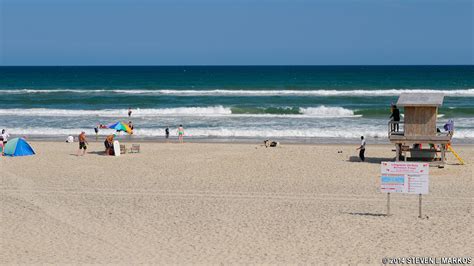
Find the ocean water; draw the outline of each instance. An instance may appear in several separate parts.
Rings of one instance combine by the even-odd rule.
[[[440,127],[449,119],[454,119],[456,129],[454,138],[456,142],[474,143],[474,66],[224,66],[98,67],[0,67],[0,128],[6,128],[11,135],[26,136],[33,138],[63,138],[68,135],[77,135],[82,129],[91,135],[95,125],[132,120],[136,129],[133,138],[163,139],[165,127],[170,127],[172,137],[176,137],[175,128],[180,124],[184,125],[187,137],[199,140],[238,140],[271,138],[299,142],[353,142],[363,135],[374,141],[387,143],[387,124],[390,113],[390,104],[396,102],[399,94],[403,92],[443,92],[446,97],[440,110],[438,122]],[[132,117],[128,118],[127,111],[130,106],[133,110]],[[101,130],[100,135],[110,134],[112,130]]]

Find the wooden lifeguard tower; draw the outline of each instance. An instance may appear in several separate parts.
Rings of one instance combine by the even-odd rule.
[[[395,144],[396,148],[396,162],[402,157],[406,160],[410,160],[429,161],[435,164],[445,164],[445,158],[446,146],[450,143],[452,136],[452,132],[437,132],[437,118],[438,108],[443,104],[444,95],[437,93],[402,93],[398,99],[397,106],[404,108],[404,121],[389,121],[388,137],[391,143]],[[399,123],[399,130],[395,131],[394,124]],[[409,151],[411,157],[406,157]],[[440,152],[440,157],[436,155]]]

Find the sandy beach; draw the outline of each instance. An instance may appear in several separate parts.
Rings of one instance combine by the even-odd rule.
[[[472,220],[474,147],[470,145],[454,147],[468,164],[460,166],[452,154],[448,154],[448,164],[444,169],[430,168],[430,193],[423,198],[423,219],[418,218],[418,197],[414,195],[392,195],[391,216],[386,217],[386,195],[379,191],[380,162],[393,159],[392,145],[368,145],[365,164],[358,162],[354,145],[284,145],[278,148],[265,148],[257,144],[225,144],[187,143],[183,144],[141,143],[141,153],[114,157],[101,155],[103,143],[91,143],[87,156],[76,157],[77,143],[47,142],[30,142],[38,155],[28,157],[0,158],[1,194],[1,246],[0,263],[106,263],[121,264],[154,263],[358,263],[380,264],[383,257],[429,256],[434,257],[469,257],[474,249]]]

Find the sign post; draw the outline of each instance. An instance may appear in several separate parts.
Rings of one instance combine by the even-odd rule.
[[[429,163],[395,162],[381,162],[381,192],[387,193],[387,215],[390,215],[390,193],[394,193],[419,194],[419,218],[422,218],[422,194],[428,194],[429,190]]]
[[[390,216],[390,193],[391,192],[387,193],[387,216]]]
[[[419,218],[422,218],[422,194],[419,194]]]

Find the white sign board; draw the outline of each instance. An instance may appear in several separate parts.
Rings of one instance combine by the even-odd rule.
[[[429,163],[394,162],[381,162],[381,191],[387,193],[398,193],[421,194],[428,194],[429,190]]]
[[[113,143],[114,153],[115,156],[120,156],[121,154],[120,150],[120,146],[119,141],[115,140]]]

